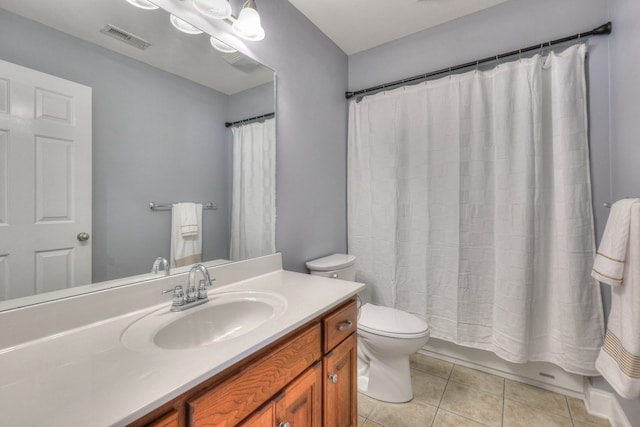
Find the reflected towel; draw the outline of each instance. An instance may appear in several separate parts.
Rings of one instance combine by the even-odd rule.
[[[197,213],[197,207],[195,203],[179,203],[174,206],[173,214],[179,216],[180,227],[180,231],[183,237],[197,236],[199,229],[199,223]]]
[[[202,256],[202,205],[191,203],[179,203],[173,205],[172,214],[171,241],[171,267],[178,267],[201,262]]]
[[[612,302],[604,344],[597,358],[596,367],[603,376],[623,398],[632,399],[640,397],[640,199],[628,199],[616,203],[612,208],[610,221],[614,221],[611,228],[608,221],[599,252],[606,256],[593,266],[599,273],[591,273],[596,277],[612,286]],[[604,273],[612,278],[600,279]],[[624,248],[619,248],[624,240]],[[622,236],[623,231],[626,236]]]

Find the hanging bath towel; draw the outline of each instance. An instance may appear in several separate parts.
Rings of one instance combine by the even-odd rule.
[[[173,205],[172,212],[171,243],[171,267],[179,267],[201,262],[202,258],[202,205],[191,203],[178,203]]]
[[[613,205],[591,274],[599,280],[612,286],[612,303],[604,343],[596,362],[596,367],[603,376],[622,397],[629,399],[640,397],[640,199],[626,199],[617,202]]]

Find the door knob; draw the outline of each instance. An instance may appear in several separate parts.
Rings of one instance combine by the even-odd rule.
[[[288,422],[280,422],[279,425],[279,427],[290,427],[290,423]]]
[[[90,236],[89,234],[85,232],[80,232],[82,233],[78,233],[77,238],[77,240],[81,242],[85,242],[85,241],[89,240]]]
[[[333,375],[329,375],[329,378],[331,382],[335,384],[336,382],[337,384],[338,379],[338,375],[336,374],[331,374]]]

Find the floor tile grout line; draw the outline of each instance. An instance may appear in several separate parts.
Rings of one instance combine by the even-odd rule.
[[[449,382],[453,382],[455,384],[461,385],[481,392],[495,396],[500,396],[504,397],[504,385],[502,394],[500,394],[494,393],[486,389],[484,389],[478,386],[463,382],[450,379]]]
[[[484,423],[469,417],[465,415],[458,414],[458,413],[441,408],[438,408],[438,410],[442,409],[442,411],[446,412],[455,416],[461,418],[471,421],[475,423],[486,427],[490,427],[490,426]]]
[[[437,417],[440,410],[439,405],[436,409],[436,411],[430,425],[430,427],[434,427],[435,421]]]

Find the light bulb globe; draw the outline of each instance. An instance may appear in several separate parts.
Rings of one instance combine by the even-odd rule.
[[[126,0],[128,3],[138,8],[146,10],[154,10],[159,8],[159,7],[147,0]]]
[[[265,32],[261,25],[261,20],[257,10],[249,7],[245,7],[241,11],[238,18],[232,27],[235,33],[241,38],[252,41],[258,41],[264,39],[265,35]]]
[[[170,15],[170,21],[173,26],[180,31],[184,33],[193,35],[197,34],[201,34],[204,32],[185,21],[179,18],[174,15]]]
[[[237,52],[237,50],[223,42],[219,40],[214,37],[210,37],[210,42],[213,47],[217,50],[224,53],[233,53]]]

